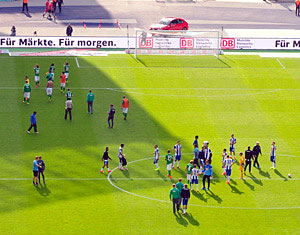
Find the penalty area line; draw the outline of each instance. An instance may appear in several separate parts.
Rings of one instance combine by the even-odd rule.
[[[285,67],[277,57],[278,64],[279,63],[281,65],[283,69],[287,69]]]
[[[79,69],[80,67],[80,65],[77,57],[75,57],[76,64]]]

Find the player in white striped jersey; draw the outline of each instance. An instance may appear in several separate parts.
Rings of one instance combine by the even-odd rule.
[[[227,157],[225,160],[226,175],[227,179],[227,184],[229,184],[230,178],[231,176],[232,166],[235,162],[228,154]]]
[[[208,147],[209,143],[208,141],[204,141],[203,143],[204,149],[204,161],[208,160],[209,162],[209,164],[211,164],[212,158],[212,152],[210,148]]]
[[[179,170],[179,166],[181,158],[182,153],[181,150],[181,144],[179,140],[178,140],[176,145],[174,145],[174,148],[173,148],[175,152],[175,159],[173,163],[173,169],[175,169],[175,164],[177,160],[177,167]]]
[[[199,192],[198,176],[201,172],[198,168],[197,170],[197,166],[198,165],[194,164],[194,167],[191,172],[191,190],[193,190],[193,184],[195,183],[197,186],[197,192]]]
[[[119,169],[122,170],[123,170],[122,165],[123,152],[124,144],[121,144],[119,148],[119,154],[118,152],[119,162]]]
[[[273,141],[271,146],[270,157],[270,161],[272,162],[272,166],[271,169],[276,169],[276,160],[275,156],[277,147],[276,146],[274,141]]]
[[[155,170],[159,170],[158,162],[159,158],[159,150],[158,145],[155,145],[154,148],[155,148],[155,152],[153,153],[154,155],[154,162],[153,163],[155,164],[156,168]]]
[[[235,151],[236,137],[235,139],[234,134],[231,134],[230,143],[230,156],[234,158],[232,159],[235,159]]]
[[[224,150],[223,148],[222,159],[222,167],[223,171],[222,175],[224,175],[225,177],[226,173],[225,161],[228,155],[225,148]]]

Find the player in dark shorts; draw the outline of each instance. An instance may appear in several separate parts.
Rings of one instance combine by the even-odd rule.
[[[35,160],[33,162],[33,184],[37,186],[38,186],[38,174],[39,170],[38,161],[38,157],[35,157]]]
[[[113,128],[114,122],[115,108],[114,109],[113,104],[111,104],[110,107],[110,109],[108,113],[109,114],[108,118],[108,122],[109,128]]]
[[[112,172],[113,171],[109,169],[108,163],[108,159],[113,160],[109,157],[108,152],[109,148],[107,146],[106,149],[103,154],[102,160],[104,163],[104,164],[100,171],[101,173],[105,173],[104,172],[105,165],[107,167],[108,171],[108,172]]]
[[[123,154],[122,161],[122,165],[123,169],[128,170],[127,165],[127,161],[125,157],[125,154]]]
[[[42,174],[44,184],[45,186],[45,177],[44,175],[45,165],[44,161],[43,161],[41,156],[39,156],[38,161],[39,170],[38,173],[39,185],[40,183],[40,175]]]

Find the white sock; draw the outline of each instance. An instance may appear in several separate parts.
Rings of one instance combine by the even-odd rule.
[[[159,168],[158,163],[155,163],[156,167]]]
[[[199,184],[197,184],[197,191],[199,191]]]
[[[109,172],[109,170],[111,169],[107,168]]]
[[[230,179],[230,176],[227,176],[227,180],[229,183]]]
[[[191,190],[193,190],[193,184],[191,184]]]
[[[186,209],[184,207],[183,212],[186,213]]]
[[[101,168],[101,171],[103,171],[103,168]]]
[[[179,167],[179,165],[180,161],[177,162],[177,167]]]
[[[223,173],[227,172],[226,171],[225,167],[224,169],[223,167]]]
[[[172,166],[174,169],[176,161],[173,161],[173,164]]]

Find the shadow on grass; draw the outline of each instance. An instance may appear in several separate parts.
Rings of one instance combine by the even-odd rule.
[[[280,177],[286,181],[288,181],[287,177],[283,176],[277,169],[274,170],[275,174],[276,174]]]
[[[205,191],[210,197],[220,204],[221,204],[223,200],[222,201],[222,197],[221,199],[218,195],[214,194],[211,190],[209,191]]]
[[[254,177],[252,173],[250,173],[250,177],[249,178],[255,183],[261,186],[263,186],[262,180],[258,179],[255,177]]]
[[[255,187],[248,182],[244,179],[242,179],[245,185],[249,187],[250,190],[255,191]]]
[[[239,194],[240,195],[244,193],[244,192],[241,191],[236,187],[230,184],[229,185],[231,189],[231,192],[234,193]]]
[[[123,175],[127,178],[130,179],[130,172],[127,170],[122,170]]]
[[[191,213],[187,213],[185,216],[191,225],[195,226],[199,226],[200,225],[199,222],[195,219]]]
[[[51,193],[50,189],[45,185],[41,184],[39,186],[35,186],[36,189],[41,196],[46,197],[50,195]]]
[[[270,179],[271,178],[269,172],[264,171],[260,169],[259,170],[259,174],[262,176]]]
[[[169,179],[163,175],[160,171],[159,169],[157,172],[157,175],[163,179],[165,181],[167,181]]]
[[[193,195],[197,198],[202,201],[207,202],[207,200],[208,199],[204,198],[203,194],[202,194],[198,192],[195,192],[194,190],[192,191],[191,191]]]
[[[185,227],[189,226],[188,225],[187,219],[186,221],[185,218],[183,218],[181,214],[177,213],[178,214],[174,214],[176,218],[177,223]]]

